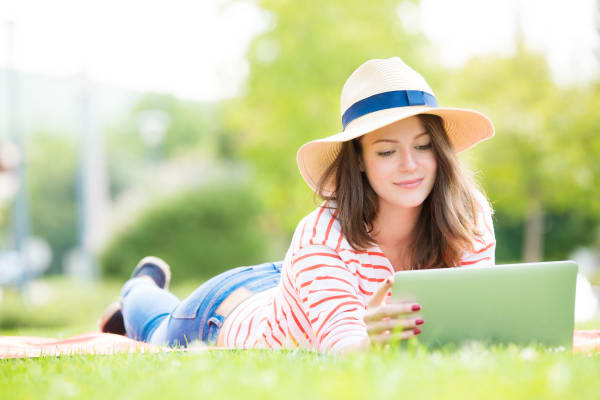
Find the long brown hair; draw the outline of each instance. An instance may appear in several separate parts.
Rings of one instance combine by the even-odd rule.
[[[410,265],[412,269],[419,269],[458,266],[463,251],[473,251],[473,239],[481,237],[482,233],[477,228],[478,210],[475,189],[483,192],[473,179],[471,171],[462,167],[444,129],[442,120],[438,115],[421,114],[417,116],[430,134],[434,153],[437,160],[437,173],[433,187],[428,197],[424,200],[409,248]],[[346,239],[355,250],[362,251],[376,244],[369,234],[373,228],[373,223],[378,211],[378,197],[370,185],[366,176],[359,168],[359,159],[362,153],[360,137],[350,141],[343,142],[339,153],[320,179],[315,194],[326,200],[335,200],[340,223]],[[335,190],[330,194],[326,194],[325,185],[328,181],[335,182]]]

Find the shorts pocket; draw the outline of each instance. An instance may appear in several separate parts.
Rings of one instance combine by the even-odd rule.
[[[207,295],[200,295],[198,296],[191,296],[186,299],[178,305],[172,313],[171,317],[175,319],[195,319],[200,307],[205,301]]]

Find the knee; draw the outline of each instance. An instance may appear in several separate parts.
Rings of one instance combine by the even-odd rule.
[[[121,300],[128,296],[133,292],[131,291],[137,291],[141,289],[148,289],[152,290],[152,286],[158,288],[154,283],[154,282],[149,279],[139,277],[128,280],[124,285],[121,290]]]

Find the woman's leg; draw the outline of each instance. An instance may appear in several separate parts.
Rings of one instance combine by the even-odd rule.
[[[157,286],[155,282],[147,277],[135,277],[126,282],[121,291],[121,304],[125,328],[128,337],[145,342],[156,342],[152,339],[155,331],[161,323],[165,322],[165,320],[180,302],[176,296],[164,289]]]
[[[201,285],[185,299],[180,302],[176,296],[166,290],[159,288],[153,280],[146,277],[131,278],[123,287],[121,293],[123,318],[128,337],[158,345],[185,346],[198,339],[208,343],[214,342],[225,317],[217,312],[219,307],[230,294],[240,288],[245,288],[252,292],[257,293],[277,285],[280,279],[281,263],[266,263],[261,265],[234,268],[217,275]]]
[[[231,294],[240,288],[244,288],[255,294],[273,287],[279,283],[281,272],[281,262],[244,267],[239,267],[223,272],[204,283],[178,305],[157,331],[156,335],[165,336],[167,344],[186,346],[194,340],[200,340],[208,344],[216,343],[216,338],[226,316],[219,314],[219,307]]]

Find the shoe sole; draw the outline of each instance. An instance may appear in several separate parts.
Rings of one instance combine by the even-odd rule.
[[[101,332],[117,334],[122,335],[126,335],[121,308],[120,300],[109,305],[102,315],[98,323],[98,327]],[[139,261],[132,274],[132,278],[143,265],[150,263],[157,266],[164,273],[165,279],[164,287],[158,286],[164,289],[168,289],[171,277],[171,273],[169,265],[163,260],[154,256],[148,256]]]
[[[169,265],[163,260],[157,257],[153,256],[146,256],[139,262],[132,273],[132,278],[136,274],[143,265],[149,263],[153,264],[157,266],[162,270],[165,275],[165,282],[164,287],[157,285],[163,289],[168,289],[170,283],[171,277],[171,271]]]

